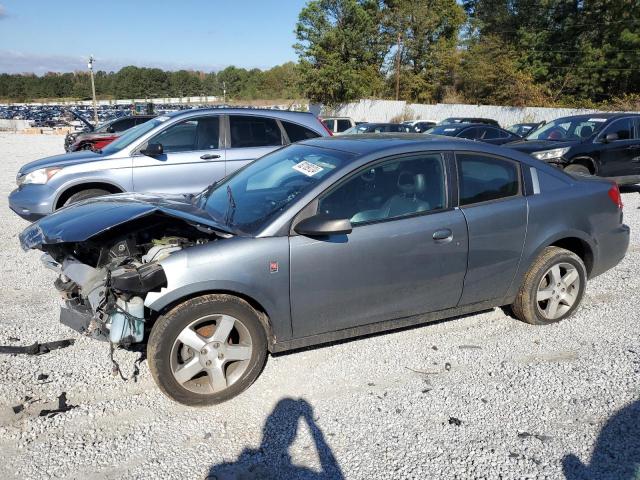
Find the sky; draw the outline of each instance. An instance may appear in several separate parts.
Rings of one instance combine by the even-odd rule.
[[[168,70],[189,69],[216,71],[231,65],[247,68],[268,68],[297,58],[292,46],[295,41],[294,28],[300,11],[306,2],[302,0],[111,0],[107,1],[85,0],[0,0],[0,73],[17,73],[30,72],[41,74],[51,71],[62,72],[86,69],[89,55],[95,56],[95,70],[115,71],[126,65],[157,67]]]

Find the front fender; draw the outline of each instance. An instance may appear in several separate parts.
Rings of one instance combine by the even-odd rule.
[[[233,237],[187,248],[160,261],[167,279],[167,285],[158,292],[149,292],[145,299],[145,305],[158,313],[168,306],[193,295],[215,292],[228,292],[252,299],[262,307],[269,318],[273,331],[273,335],[279,340],[289,340],[292,335],[289,296],[289,248],[288,237],[245,238]]]

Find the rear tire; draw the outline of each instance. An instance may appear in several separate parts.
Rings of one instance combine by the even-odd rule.
[[[587,274],[585,266],[582,260],[572,252],[558,247],[546,247],[533,263],[526,274],[523,283],[511,308],[515,316],[522,321],[535,325],[544,325],[558,322],[572,315],[580,304],[583,296],[587,280]]]
[[[187,300],[158,318],[152,329],[147,346],[147,355],[151,374],[162,392],[176,402],[191,406],[206,406],[221,403],[238,395],[250,386],[260,374],[266,362],[267,354],[267,336],[258,314],[247,302],[235,296],[220,294],[208,294]]]
[[[111,192],[101,189],[88,189],[77,192],[69,197],[64,203],[63,206],[67,206],[81,201],[100,196],[107,195],[111,194]]]
[[[580,164],[570,164],[563,169],[568,173],[581,174],[579,175],[591,176],[592,174],[588,168],[587,166]]]

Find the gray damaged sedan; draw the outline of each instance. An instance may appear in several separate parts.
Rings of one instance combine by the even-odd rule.
[[[624,257],[629,241],[629,228],[623,224],[621,196],[615,183],[600,179],[576,178],[521,153],[469,141],[419,135],[389,137],[365,136],[307,140],[272,152],[197,195],[121,194],[84,201],[62,209],[28,227],[20,236],[23,248],[44,250],[44,262],[61,274],[54,284],[64,298],[60,321],[85,334],[122,345],[146,341],[151,372],[160,389],[175,401],[190,405],[209,405],[230,399],[249,387],[260,374],[269,352],[277,352],[409,326],[499,306],[509,306],[517,318],[542,326],[569,317],[579,306],[588,280],[615,266]]]

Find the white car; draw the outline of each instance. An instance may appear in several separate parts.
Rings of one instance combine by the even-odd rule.
[[[321,119],[322,123],[334,134],[338,134],[343,132],[356,125],[356,122],[352,119],[348,117],[328,117]]]

